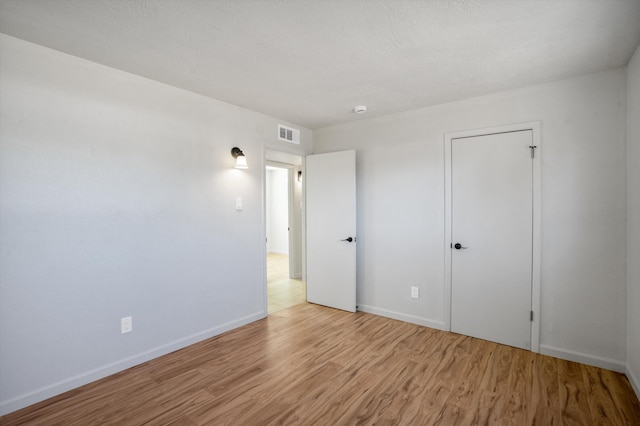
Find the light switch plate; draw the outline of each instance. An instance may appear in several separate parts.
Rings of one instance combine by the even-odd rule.
[[[132,318],[133,317],[129,316],[127,317],[121,318],[121,333],[123,334],[128,333],[132,331]]]

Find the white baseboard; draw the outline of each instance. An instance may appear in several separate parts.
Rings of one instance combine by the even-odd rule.
[[[589,365],[606,369],[622,373],[625,373],[625,363],[621,361],[608,358],[578,352],[564,349],[557,348],[541,344],[539,353],[550,356]]]
[[[189,336],[176,340],[167,344],[81,374],[0,403],[0,416],[10,413],[84,385],[132,367],[191,345],[266,317],[266,313],[261,311]]]
[[[289,255],[289,251],[283,250],[268,250],[267,253],[272,254],[276,254]]]
[[[624,362],[604,357],[596,356],[568,350],[553,347],[546,345],[540,345],[540,353],[546,355],[607,369],[626,374],[640,399],[640,382],[630,369],[626,367]],[[358,304],[357,309],[360,311],[382,316],[441,330],[446,330],[443,322],[437,321],[415,316],[366,305]]]
[[[358,304],[357,310],[360,311],[398,320],[428,327],[441,330],[445,330],[445,325],[443,322],[431,320],[426,318],[416,316],[393,311],[366,305]]]
[[[640,380],[638,376],[630,369],[629,365],[627,365],[625,371],[625,373],[633,388],[635,392],[639,400],[640,398]]]

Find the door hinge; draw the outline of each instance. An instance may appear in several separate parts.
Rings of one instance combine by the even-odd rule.
[[[535,149],[538,147],[536,146],[529,146],[529,147],[531,151],[531,158],[533,159],[535,156]]]
[[[534,312],[532,309],[530,312],[530,321],[533,322],[534,318]]]

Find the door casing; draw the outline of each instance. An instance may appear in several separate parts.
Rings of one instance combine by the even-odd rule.
[[[526,130],[532,130],[533,145],[537,147],[533,161],[533,216],[532,261],[532,302],[533,320],[531,326],[531,352],[539,352],[540,326],[540,282],[541,264],[540,260],[541,234],[541,205],[540,201],[541,179],[540,169],[541,157],[540,122],[528,122],[501,126],[445,133],[444,138],[445,164],[445,224],[444,247],[445,268],[444,273],[445,280],[444,285],[444,318],[445,330],[451,331],[452,278],[451,270],[452,262],[452,251],[451,247],[452,239],[452,140],[457,138],[489,135],[493,134]]]

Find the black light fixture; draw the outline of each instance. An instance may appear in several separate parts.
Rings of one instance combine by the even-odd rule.
[[[248,165],[244,153],[237,147],[233,147],[231,150],[231,155],[236,159],[236,163],[234,167],[238,169],[247,169]]]

